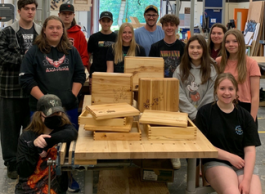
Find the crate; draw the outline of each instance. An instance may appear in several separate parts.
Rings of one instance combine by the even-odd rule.
[[[128,133],[110,132],[102,132],[94,131],[94,140],[101,140],[118,141],[140,141],[141,139],[141,131],[138,122],[133,122],[131,129]]]
[[[80,115],[78,118],[78,121],[79,125],[82,124],[86,125],[103,126],[125,126],[127,121],[127,117],[121,117],[108,119],[102,120],[95,120],[93,116],[86,110],[84,110]]]
[[[88,125],[89,124],[84,125],[84,129],[88,131],[100,131],[117,132],[122,132],[127,133],[131,130],[133,122],[133,117],[127,117],[126,120],[126,125],[120,126],[104,126]]]
[[[92,81],[91,102],[92,105],[105,104],[126,102],[124,103],[132,104],[133,102],[132,79],[132,74],[128,73],[116,73],[98,72],[94,72],[93,75]]]
[[[197,130],[198,130],[194,123],[189,119],[188,120],[188,126],[186,127],[179,127],[163,126],[153,125],[147,124],[144,126],[146,131],[148,135],[148,140],[168,140],[172,141],[179,140],[195,140],[197,136]]]

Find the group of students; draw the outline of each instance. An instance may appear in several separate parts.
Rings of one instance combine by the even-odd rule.
[[[45,193],[47,189],[47,157],[56,158],[57,153],[54,146],[59,142],[68,142],[77,138],[77,130],[78,104],[77,96],[86,78],[84,68],[86,67],[93,79],[93,72],[124,72],[124,56],[140,56],[163,57],[165,65],[164,77],[176,77],[179,81],[179,111],[188,113],[189,117],[218,150],[218,157],[214,159],[203,159],[204,171],[205,178],[218,193],[261,193],[261,185],[255,165],[255,146],[261,145],[257,130],[257,115],[259,99],[259,86],[260,72],[257,62],[245,54],[244,37],[240,31],[233,29],[226,32],[226,28],[220,24],[213,25],[209,34],[208,45],[201,35],[191,36],[186,45],[175,37],[175,32],[180,22],[176,16],[168,14],[162,17],[160,21],[162,28],[156,25],[158,14],[157,8],[151,5],[146,8],[144,14],[146,21],[146,26],[135,31],[129,22],[122,24],[117,35],[110,30],[113,20],[111,12],[102,12],[100,16],[101,31],[90,36],[87,46],[84,36],[75,22],[74,15],[74,7],[69,4],[63,4],[60,8],[59,16],[50,16],[44,22],[42,28],[32,22],[38,5],[35,0],[18,0],[18,7],[20,20],[0,32],[0,123],[2,151],[5,164],[8,168],[8,176],[15,179],[19,173],[19,182],[16,187],[16,193]],[[53,181],[52,188],[55,193],[60,193],[57,180],[53,171]],[[19,138],[20,126],[27,129]],[[140,45],[148,38],[153,39],[147,44]],[[89,59],[93,53],[93,64],[90,64]],[[71,35],[73,31],[79,32],[79,37],[75,33]],[[31,113],[31,122],[28,120]],[[10,139],[13,140],[10,148]],[[72,176],[68,175],[72,181]],[[156,38],[151,37],[155,34]]]

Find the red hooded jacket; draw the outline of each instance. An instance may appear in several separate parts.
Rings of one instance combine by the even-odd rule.
[[[73,26],[67,30],[68,37],[70,41],[73,45],[78,51],[80,55],[84,66],[87,66],[89,58],[87,50],[87,42],[85,37],[82,31],[81,32],[81,27],[77,25],[75,25]]]

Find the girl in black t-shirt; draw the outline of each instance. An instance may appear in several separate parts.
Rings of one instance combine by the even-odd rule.
[[[146,56],[144,48],[136,43],[134,35],[134,31],[132,25],[129,23],[123,23],[120,27],[118,34],[117,41],[117,42],[110,47],[109,48],[107,54],[107,72],[116,72],[123,73],[124,71],[124,57],[127,56]]]
[[[217,78],[214,87],[214,94],[218,100],[214,103],[208,104],[199,109],[196,119],[196,125],[213,145],[215,146],[218,152],[217,158],[203,159],[202,163],[204,164],[204,174],[206,179],[217,193],[250,194],[261,194],[262,192],[260,180],[258,175],[258,171],[255,167],[256,152],[255,147],[261,145],[254,121],[250,113],[240,106],[236,106],[238,86],[236,81],[232,74],[228,73],[222,73]]]
[[[18,142],[17,161],[17,170],[19,177],[19,181],[14,192],[17,194],[28,193],[37,193],[41,194],[48,193],[48,168],[47,163],[48,157],[55,161],[57,157],[57,150],[56,145],[60,142],[70,142],[77,139],[77,131],[71,123],[65,112],[60,99],[57,96],[50,94],[42,96],[38,101],[37,106],[37,111],[33,114],[31,123],[29,125],[21,135]],[[63,174],[61,180],[65,179],[64,188],[60,187],[54,169],[51,167],[51,193],[55,194],[67,190],[67,174]]]

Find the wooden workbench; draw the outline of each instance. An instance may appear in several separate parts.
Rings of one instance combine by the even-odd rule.
[[[217,151],[213,145],[208,141],[202,133],[198,130],[196,140],[176,141],[151,141],[147,140],[146,132],[142,131],[143,133],[142,141],[94,141],[92,136],[92,132],[86,131],[83,129],[83,125],[80,125],[78,134],[78,138],[76,142],[75,153],[75,164],[83,165],[96,164],[96,159],[143,159],[166,158],[189,158],[188,165],[187,173],[188,179],[186,194],[205,193],[206,191],[201,188],[195,188],[195,178],[196,158],[213,158],[217,157]],[[85,96],[84,101],[83,108],[91,103],[91,96]],[[91,174],[87,174],[86,176],[90,183],[91,181]]]

